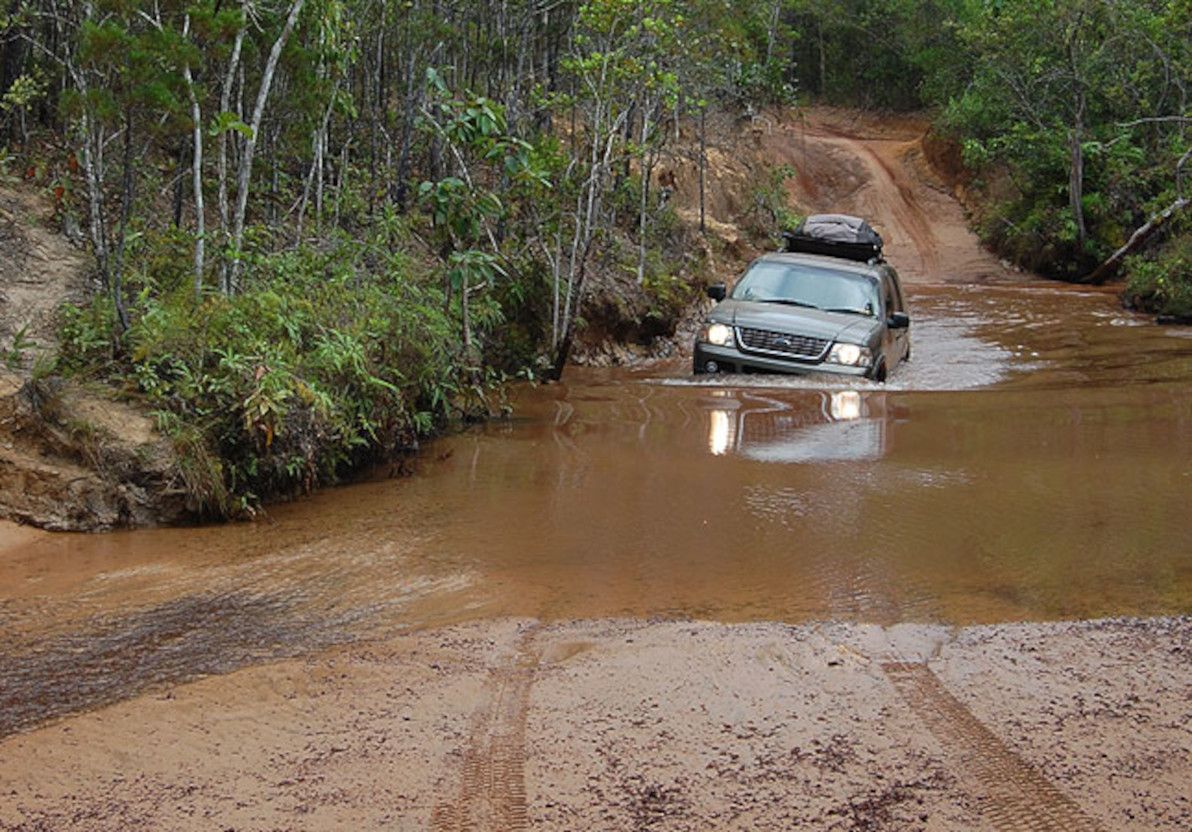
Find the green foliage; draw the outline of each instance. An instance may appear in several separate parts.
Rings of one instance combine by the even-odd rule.
[[[1126,295],[1132,306],[1152,312],[1192,319],[1192,233],[1186,228],[1165,245],[1147,255],[1128,258],[1125,270],[1127,280]]]
[[[764,237],[770,237],[784,230],[793,229],[803,218],[790,207],[790,191],[787,183],[798,174],[792,166],[784,164],[768,168],[758,175],[752,189],[753,203],[749,214],[753,222],[754,233]]]
[[[983,222],[984,237],[1000,252],[1026,267],[1062,278],[1080,278],[1123,243],[1171,185],[1175,163],[1184,149],[1180,90],[1192,82],[1192,56],[1187,4],[1164,2],[1004,0],[971,8],[956,18],[956,33],[968,64],[953,83],[939,85],[945,127],[962,140],[966,165],[997,186],[998,201]]]
[[[36,347],[36,342],[28,336],[28,326],[23,326],[14,334],[12,343],[4,355],[4,362],[10,370],[17,369],[23,363],[25,356],[25,351]]]
[[[183,480],[203,511],[218,517],[252,510],[264,496],[295,493],[334,481],[363,464],[407,445],[458,413],[470,391],[460,380],[454,322],[445,314],[441,291],[410,274],[402,259],[373,246],[344,246],[327,254],[303,250],[270,256],[255,264],[249,290],[235,297],[209,296],[198,307],[184,288],[171,294],[141,292],[135,320],[126,337],[127,353],[113,353],[110,337],[111,310],[104,299],[70,313],[64,328],[63,363],[75,372],[131,379],[133,390],[158,412],[159,425],[172,436],[181,455]],[[355,267],[364,258],[384,263],[381,271],[362,275]]]
[[[645,315],[661,323],[663,331],[671,331],[675,323],[699,294],[699,288],[669,267],[666,261],[655,248],[648,256],[643,288],[650,304]]]
[[[43,97],[47,91],[47,83],[42,72],[36,69],[33,73],[19,76],[11,84],[9,88],[0,98],[0,112],[7,114],[22,109],[26,109]]]
[[[913,110],[948,96],[961,76],[965,57],[957,42],[957,25],[976,5],[968,0],[795,0],[789,4],[791,24],[795,32],[794,52],[800,86],[824,101],[880,109]]]

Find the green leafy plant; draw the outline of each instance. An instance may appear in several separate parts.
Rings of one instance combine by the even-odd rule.
[[[25,352],[36,347],[36,342],[28,335],[28,325],[24,325],[14,334],[12,343],[4,355],[5,364],[11,370],[16,370],[23,364],[25,357]]]

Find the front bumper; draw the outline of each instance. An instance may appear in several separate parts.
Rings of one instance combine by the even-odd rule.
[[[717,346],[697,341],[694,352],[693,369],[695,374],[709,373],[708,362],[715,362],[717,373],[749,373],[753,372],[794,374],[821,373],[853,377],[867,377],[871,371],[871,367],[853,367],[819,361],[810,361],[793,358],[788,359],[750,354],[743,352],[735,347]]]

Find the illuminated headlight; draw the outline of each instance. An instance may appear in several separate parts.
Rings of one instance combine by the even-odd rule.
[[[848,366],[855,366],[866,367],[871,363],[872,355],[869,349],[855,344],[839,343],[833,346],[827,358],[827,362]]]
[[[704,327],[701,333],[701,340],[707,343],[718,346],[732,346],[734,339],[732,328],[726,325],[718,323],[710,323]]]

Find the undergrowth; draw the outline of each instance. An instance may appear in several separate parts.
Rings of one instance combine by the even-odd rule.
[[[1192,318],[1192,231],[1186,230],[1146,255],[1132,257],[1127,260],[1125,271],[1127,279],[1126,296],[1129,303],[1136,308],[1163,315],[1169,315],[1181,318]]]
[[[327,251],[299,250],[262,257],[250,265],[243,291],[231,297],[211,293],[196,301],[188,276],[171,266],[169,234],[147,242],[137,258],[140,269],[131,327],[116,343],[114,312],[106,297],[66,312],[61,360],[64,371],[116,381],[153,411],[158,427],[173,440],[179,459],[179,475],[200,515],[219,517],[252,514],[263,499],[306,492],[415,442],[448,420],[487,406],[488,379],[460,354],[457,326],[438,283],[385,246],[341,240]]]

